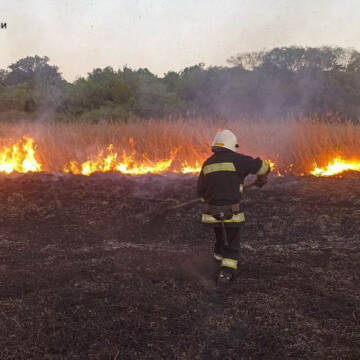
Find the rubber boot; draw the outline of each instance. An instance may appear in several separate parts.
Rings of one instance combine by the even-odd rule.
[[[225,295],[232,285],[235,277],[235,270],[225,267],[220,267],[220,268],[217,273],[216,286],[216,292],[220,295]]]
[[[232,269],[225,267],[221,267],[219,271],[218,272],[218,282],[229,284],[234,280],[235,276],[235,271]]]

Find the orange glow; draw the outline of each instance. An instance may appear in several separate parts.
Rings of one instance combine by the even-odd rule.
[[[320,166],[319,168],[315,162],[314,167],[314,168],[311,172],[311,174],[318,177],[323,176],[331,176],[336,175],[342,173],[346,171],[360,171],[360,160],[347,160],[343,159],[339,156],[337,156],[324,167],[320,168]]]
[[[124,150],[116,151],[112,144],[103,150],[99,151],[95,157],[89,158],[82,162],[77,160],[69,160],[64,167],[60,165],[61,169],[57,168],[52,168],[48,171],[63,171],[71,174],[88,176],[96,172],[117,172],[130,175],[157,174],[175,173],[180,174],[198,174],[201,170],[202,162],[211,154],[197,154],[196,156],[182,153],[181,146],[169,151],[169,155],[154,159],[150,157],[145,153],[137,153],[133,138],[129,138],[128,145]],[[8,174],[15,173],[42,172],[45,165],[41,163],[39,159],[44,160],[46,165],[46,152],[40,154],[36,146],[33,138],[24,135],[20,140],[11,145],[0,147],[0,173]],[[327,177],[339,174],[348,171],[355,171],[360,172],[360,160],[354,159],[346,159],[336,155],[325,167],[319,167],[315,162],[313,169],[307,173],[317,177]],[[295,164],[286,164],[268,159],[266,159],[274,175],[281,176],[292,174],[301,176],[305,174],[299,172]]]
[[[76,175],[82,174],[88,176],[95,172],[102,172],[117,171],[123,174],[137,175],[141,175],[150,173],[157,174],[169,171],[173,161],[176,151],[171,154],[169,158],[157,161],[151,161],[144,153],[141,160],[136,160],[136,153],[134,150],[128,155],[124,149],[121,156],[116,152],[114,152],[114,148],[112,144],[107,147],[105,154],[101,151],[94,160],[88,160],[82,163],[73,160],[63,168],[64,172]],[[133,139],[130,137],[129,142],[131,147],[133,147]]]
[[[184,174],[195,174],[200,172],[202,167],[200,163],[197,161],[196,160],[194,166],[189,165],[187,161],[184,161],[182,164],[180,172]]]
[[[182,161],[175,158],[179,149],[172,150],[169,158],[156,161],[150,160],[145,153],[141,156],[141,160],[138,160],[139,157],[134,150],[129,155],[124,150],[121,156],[115,152],[113,145],[109,145],[105,153],[102,150],[93,160],[88,160],[82,163],[73,160],[63,168],[64,172],[76,175],[83,175],[88,176],[95,172],[102,172],[117,171],[123,174],[137,175],[141,175],[150,173],[155,174],[160,174],[169,172],[173,173],[190,174],[198,174],[201,170],[203,160],[196,160],[191,162],[186,160]],[[266,159],[272,171],[277,168],[274,162]],[[133,147],[133,140],[131,137],[129,141]],[[274,171],[280,176],[279,172],[276,170]]]
[[[0,172],[7,174],[15,172],[21,173],[34,172],[40,172],[42,169],[42,165],[37,161],[35,152],[34,141],[32,138],[25,136],[15,144],[8,146],[3,147],[0,151]]]

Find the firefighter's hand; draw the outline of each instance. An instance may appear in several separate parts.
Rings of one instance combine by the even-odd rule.
[[[254,183],[255,186],[260,188],[264,186],[267,182],[267,176],[265,175],[258,175],[256,181]]]

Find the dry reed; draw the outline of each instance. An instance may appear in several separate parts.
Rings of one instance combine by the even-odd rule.
[[[350,122],[338,123],[327,123],[315,118],[307,118],[300,121],[281,120],[274,122],[255,121],[219,122],[195,119],[191,120],[150,120],[111,124],[107,123],[91,124],[75,123],[63,124],[59,123],[47,124],[43,122],[26,122],[14,124],[8,124],[4,123],[0,125],[0,146],[14,142],[24,135],[28,135],[34,138],[37,145],[37,155],[44,166],[44,170],[54,172],[61,171],[70,160],[83,161],[94,158],[110,144],[114,144],[114,148],[120,155],[124,150],[128,154],[135,152],[135,156],[140,162],[145,155],[149,160],[157,161],[175,155],[175,161],[187,161],[191,164],[202,161],[211,154],[210,149],[211,140],[218,129],[229,128],[238,136],[241,152],[254,156],[258,156],[275,161],[281,171],[286,172],[290,165],[295,173],[307,173],[312,169],[314,161],[319,165],[324,165],[336,155],[340,155],[346,158],[360,158],[360,127]],[[130,137],[135,140],[132,146],[129,141]]]

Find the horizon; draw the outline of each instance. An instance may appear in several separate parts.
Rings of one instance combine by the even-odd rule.
[[[96,69],[104,69],[109,67],[113,69],[115,72],[124,70],[126,68],[136,71],[142,69],[147,70],[151,73],[159,78],[164,78],[167,73],[172,72],[180,73],[187,68],[182,68],[177,70],[169,69],[162,74],[158,74],[152,71],[147,66],[143,67],[139,67],[135,68],[128,64],[121,67],[116,67],[109,65],[105,65],[100,68],[96,67],[92,68],[85,74],[80,75],[71,80],[65,78],[60,66],[52,61],[46,54],[42,55],[36,54],[31,55],[26,55],[22,58],[16,59],[14,63],[24,58],[37,56],[49,58],[48,64],[52,66],[56,66],[63,79],[70,83],[72,83],[81,78],[85,78]],[[225,64],[221,65],[208,64],[202,63],[191,64],[187,67],[198,66],[204,66],[204,69],[207,69],[215,67],[224,68],[228,67],[229,68],[235,66],[228,59]],[[302,47],[295,45],[290,45],[285,47],[275,47],[271,49],[266,49],[263,51],[269,51],[273,50],[277,48],[285,48]],[[8,69],[11,64],[5,66],[0,66],[0,70],[4,70]],[[343,49],[350,50],[354,50],[359,52],[360,50],[352,47]],[[318,48],[328,47],[327,44],[319,47],[313,47]],[[334,45],[330,48],[339,48],[339,46]],[[309,46],[304,46],[304,48],[314,48]],[[257,51],[252,52],[256,53]]]
[[[49,0],[36,0],[29,5],[20,0],[0,4],[0,21],[7,24],[7,29],[0,29],[0,46],[7,51],[0,52],[0,64],[3,69],[22,58],[36,55],[49,57],[50,64],[58,66],[64,78],[70,82],[85,76],[94,69],[109,66],[116,70],[127,66],[133,69],[146,68],[161,78],[168,71],[178,72],[187,67],[203,63],[207,66],[226,66],[228,59],[240,53],[267,50],[277,47],[299,46],[306,47],[337,46],[345,48],[360,48],[359,29],[360,5],[354,0],[345,0],[340,3],[334,0],[319,0],[315,4],[308,0],[296,4],[287,0],[267,0],[241,1],[229,0],[225,2],[200,0],[194,5],[189,0],[179,1],[122,0],[116,3],[110,0],[97,4],[92,0],[80,0],[74,4],[67,1],[62,3]]]

